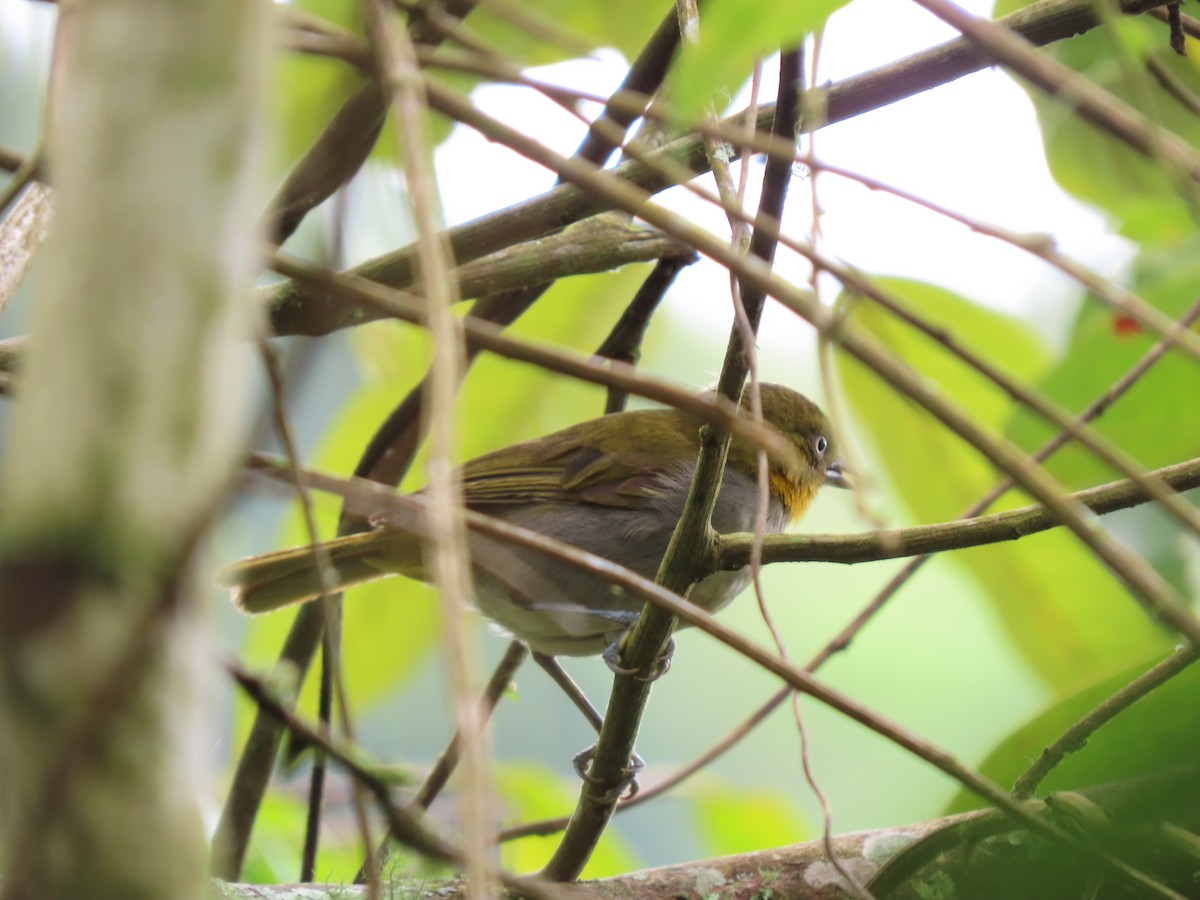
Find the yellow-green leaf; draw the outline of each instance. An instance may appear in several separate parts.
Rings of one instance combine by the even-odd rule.
[[[1195,702],[1200,686],[1200,666],[1194,664],[1128,708],[1090,735],[1085,745],[1069,755],[1050,773],[1039,790],[1039,795],[1059,790],[1077,790],[1182,766],[1194,766],[1200,739],[1200,706]],[[1163,658],[1160,654],[1059,700],[1006,738],[985,759],[979,771],[1007,788],[1071,725]],[[958,812],[984,805],[973,795],[961,790],[946,811]]]
[[[792,806],[777,792],[736,790],[729,786],[704,786],[688,792],[695,806],[695,823],[708,855],[727,855],[793,844],[806,839],[811,833]]]
[[[821,28],[831,13],[845,4],[846,0],[811,0],[801,3],[773,3],[762,0],[707,0],[701,5],[699,39],[693,46],[685,42],[679,66],[672,79],[672,108],[681,121],[695,121],[713,102],[719,109],[741,84],[749,78],[755,61],[796,45],[808,34]]]
[[[1014,643],[1044,680],[1063,690],[1091,682],[1161,647],[1165,638],[1115,580],[1068,532],[1055,531],[1022,540],[953,553],[952,560],[967,567],[978,581]],[[973,450],[859,364],[842,356],[838,364],[855,421],[871,440],[870,472],[885,479],[921,524],[955,518],[991,488],[1001,476]],[[1040,379],[1048,362],[1047,353],[1029,329],[1016,320],[979,307],[942,289],[912,282],[882,279],[879,283],[901,297],[916,312],[964,346],[1026,382]],[[989,381],[952,356],[942,344],[904,324],[866,300],[853,308],[853,321],[870,332],[944,394],[973,415],[979,424],[999,433],[1014,412],[1013,402]],[[1011,494],[997,508],[1029,502]]]

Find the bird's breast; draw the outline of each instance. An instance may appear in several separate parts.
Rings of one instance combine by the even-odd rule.
[[[818,484],[799,481],[773,469],[768,476],[771,494],[779,501],[786,511],[788,521],[794,524],[802,517],[815,497],[819,488]]]

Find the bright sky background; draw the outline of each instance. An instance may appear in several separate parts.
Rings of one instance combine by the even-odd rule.
[[[1110,275],[1118,273],[1131,254],[1122,241],[1107,233],[1103,218],[1064,195],[1047,173],[1032,107],[1023,91],[1004,75],[990,69],[900,103],[821,130],[814,146],[819,157],[982,219],[1020,231],[1055,235],[1061,248]],[[1036,259],[907,203],[832,176],[818,178],[825,250],[866,271],[933,281],[985,304],[1034,319],[1050,340],[1061,340],[1079,293],[1069,281]],[[915,5],[887,0],[856,0],[832,18],[821,52],[821,81],[841,79],[953,37],[952,30]],[[439,168],[456,176],[442,182],[448,221],[458,223],[544,191],[551,179],[543,169],[460,127],[438,151]],[[477,90],[475,101],[490,113],[518,125],[565,154],[573,150],[581,135],[579,122],[526,89],[495,86]],[[535,70],[538,77],[602,94],[617,86],[626,65],[615,53],[599,53],[595,58]],[[671,297],[695,315],[697,297],[702,297],[717,321],[728,321],[727,279],[716,265],[705,261],[683,272]],[[808,235],[811,203],[809,180],[799,176],[792,185],[785,225],[792,234]],[[676,189],[664,201],[720,234],[728,233],[722,214]],[[769,319],[762,336],[764,351],[777,342],[791,345],[803,331],[786,313]],[[806,279],[807,266],[784,251],[778,265],[794,279]],[[775,72],[768,65],[762,96],[773,100]],[[961,4],[980,14],[990,14],[990,3],[977,0]],[[838,286],[829,284],[826,295],[832,298]]]

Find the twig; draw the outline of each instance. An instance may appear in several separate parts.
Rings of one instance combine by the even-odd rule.
[[[460,735],[456,733],[426,776],[411,803],[414,810],[427,810],[447,782],[460,757]],[[509,687],[513,676],[526,657],[528,650],[520,641],[512,641],[488,682],[481,700],[481,715],[485,718],[493,712],[505,690]],[[365,859],[356,877],[356,883],[361,883],[372,877],[370,866],[374,868],[376,878],[382,862],[388,857],[388,844],[392,836],[389,832],[374,853]]]
[[[601,167],[621,142],[614,142],[611,136],[617,128],[622,135],[638,117],[645,114],[650,95],[657,91],[679,46],[680,33],[675,12],[670,10],[638,55],[618,89],[605,100],[605,108],[589,129],[588,133],[573,155]],[[645,102],[624,103],[623,99],[638,94],[645,96]]]
[[[699,258],[693,253],[686,256],[665,257],[656,264],[596,352],[596,356],[635,367],[640,358],[640,347],[651,318],[678,273],[686,266],[693,264]],[[625,408],[628,392],[610,385],[607,392],[605,414],[616,412]]]
[[[308,725],[291,711],[289,703],[278,699],[262,681],[232,661],[224,665],[235,681],[260,709],[280,722],[291,732],[314,746],[341,766],[373,795],[393,834],[406,845],[429,858],[458,865],[464,862],[463,852],[428,828],[421,820],[392,802],[389,784],[356,760],[353,751]],[[489,875],[520,895],[543,900],[557,900],[557,892],[533,879],[512,876],[486,864]]]
[[[442,625],[453,706],[465,776],[462,810],[462,823],[468,899],[481,900],[491,893],[487,859],[493,791],[490,751],[484,737],[484,721],[476,701],[479,691],[478,655],[464,621],[466,610],[475,604],[465,529],[461,483],[450,462],[454,446],[454,404],[466,357],[461,326],[451,310],[459,294],[453,278],[454,260],[444,234],[431,147],[426,128],[426,100],[413,47],[408,34],[396,26],[380,0],[366,0],[367,24],[381,82],[385,87],[397,127],[397,146],[406,148],[401,160],[417,235],[416,250],[425,296],[425,320],[434,348],[428,380],[426,408],[431,410],[429,480],[431,542],[428,546],[428,565],[441,603]]]
[[[766,535],[763,544],[763,563],[819,561],[850,564],[960,549],[1022,538],[1063,524],[1055,512],[1043,506],[1033,505],[985,516],[958,519],[954,521],[894,530],[840,535]],[[1134,482],[1123,480],[1066,495],[1074,504],[1100,515],[1148,502],[1150,498]],[[1200,487],[1200,458],[1154,470],[1152,474],[1173,490],[1184,491]],[[721,568],[736,569],[748,564],[752,542],[751,535],[725,535],[718,538],[716,553]]]
[[[1037,760],[1016,779],[1012,791],[1013,796],[1021,800],[1033,796],[1041,782],[1070,754],[1083,748],[1091,735],[1122,712],[1196,662],[1200,655],[1195,647],[1184,647],[1177,650],[1169,657],[1123,687],[1091,710],[1071,726],[1048,747],[1044,749]]]
[[[817,159],[810,154],[796,156],[796,161],[819,171],[857,182],[871,190],[884,192],[962,225],[974,232],[1001,241],[1042,260],[1078,283],[1114,309],[1128,316],[1148,332],[1200,361],[1200,338],[1186,331],[1181,333],[1169,316],[1128,288],[1113,282],[1060,251],[1052,240],[1045,236],[1021,234],[960,212],[874,178]]]

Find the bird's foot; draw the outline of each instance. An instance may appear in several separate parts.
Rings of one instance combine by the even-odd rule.
[[[629,801],[637,794],[640,788],[636,776],[645,768],[645,763],[638,754],[632,753],[628,764],[622,771],[622,777],[618,783],[605,791],[601,796],[592,798],[603,804],[615,803],[619,800]],[[594,777],[587,771],[596,752],[596,745],[592,745],[576,755],[573,759],[573,765],[578,776],[589,785],[597,786],[603,783],[600,779]]]
[[[669,638],[662,652],[655,660],[648,674],[643,674],[637,669],[622,667],[619,663],[619,657],[625,634],[611,643],[605,650],[602,655],[603,660],[613,673],[619,675],[632,676],[643,682],[653,682],[667,673],[670,669],[675,649],[675,643],[673,638]]]

